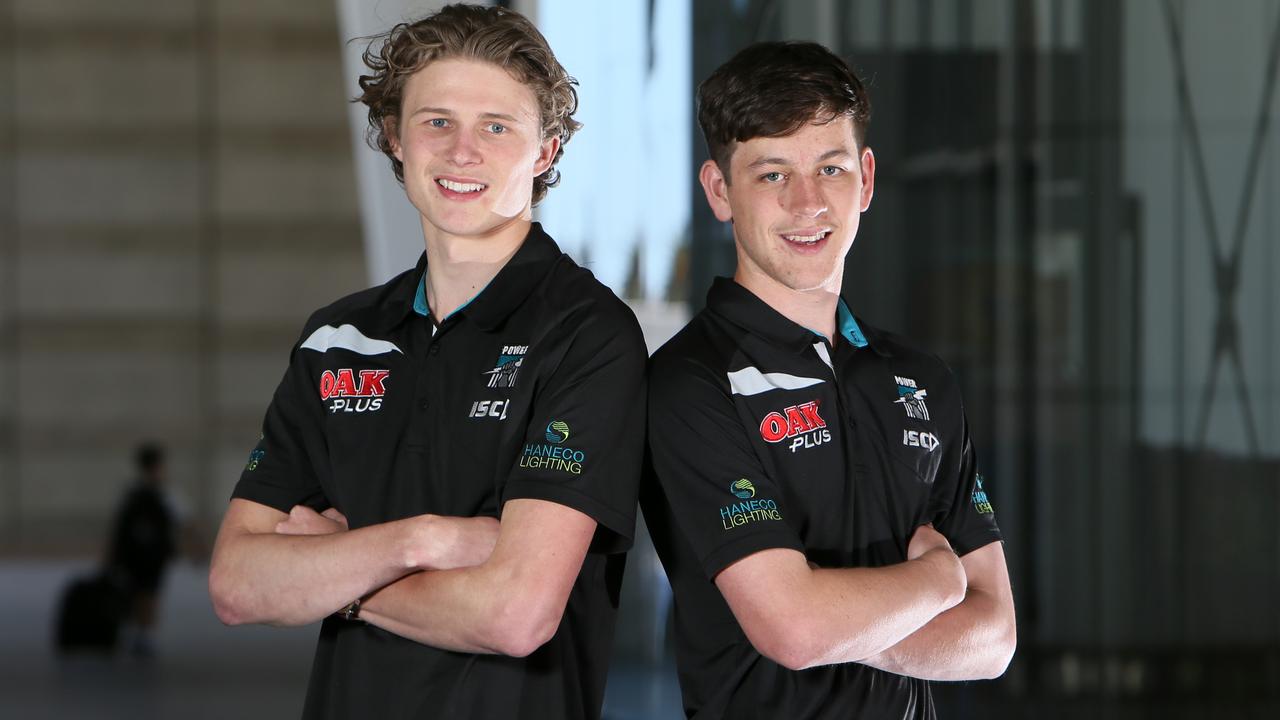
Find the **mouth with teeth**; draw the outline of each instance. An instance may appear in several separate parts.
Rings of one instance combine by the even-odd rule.
[[[823,246],[826,240],[832,233],[831,229],[806,229],[796,233],[784,233],[780,235],[790,247],[802,252],[815,252]]]
[[[477,197],[488,187],[485,184],[473,182],[464,182],[452,180],[447,178],[440,177],[435,180],[437,186],[442,194],[451,199],[469,199]]]

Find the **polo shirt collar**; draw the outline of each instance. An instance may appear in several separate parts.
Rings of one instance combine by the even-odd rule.
[[[790,348],[797,352],[803,352],[812,348],[816,333],[791,321],[741,285],[729,278],[716,277],[706,299],[708,307],[737,325],[776,344]],[[837,330],[842,337],[855,347],[871,347],[877,354],[886,355],[886,348],[876,341],[873,333],[865,332],[852,314],[844,300],[840,297],[837,307]]]
[[[486,330],[494,329],[518,307],[563,254],[552,238],[535,221],[525,239],[512,257],[480,292],[453,312],[462,313]],[[427,316],[430,312],[425,295],[426,256],[423,252],[413,271],[400,279],[389,291],[388,299],[384,304],[389,319],[396,323],[403,321],[409,315]]]

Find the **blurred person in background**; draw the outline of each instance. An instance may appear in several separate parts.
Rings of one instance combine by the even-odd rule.
[[[115,515],[109,548],[107,566],[111,577],[117,581],[124,595],[123,639],[127,650],[134,655],[148,657],[154,653],[153,634],[156,623],[160,592],[167,567],[177,551],[180,523],[178,514],[166,488],[166,465],[164,448],[157,443],[144,443],[136,449],[134,456],[138,477],[124,497]]]
[[[308,319],[269,408],[260,440],[240,477],[216,543],[208,582],[216,613],[225,623],[305,624],[323,620],[304,711],[305,718],[389,717],[599,718],[625,552],[632,539],[644,433],[644,343],[635,317],[607,288],[565,255],[531,217],[531,209],[559,179],[554,165],[576,129],[574,83],[530,21],[504,8],[451,5],[420,21],[399,25],[369,46],[360,100],[369,106],[370,141],[386,154],[422,220],[425,251],[417,266],[383,285],[339,300]]]
[[[1001,537],[978,470],[956,381],[940,359],[854,317],[840,296],[845,259],[873,194],[875,161],[864,141],[871,108],[864,87],[842,59],[814,43],[761,43],[743,50],[701,84],[698,117],[711,154],[699,176],[716,218],[732,224],[738,259],[734,277],[716,279],[702,313],[654,355],[650,368],[649,443],[658,482],[643,484],[644,515],[674,590],[678,671],[687,715],[700,718],[933,718],[929,681],[992,678],[1003,673],[1016,645],[1014,610]]]

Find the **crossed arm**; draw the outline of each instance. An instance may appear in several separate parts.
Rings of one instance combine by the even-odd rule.
[[[823,569],[810,566],[800,552],[784,549],[766,550],[746,557],[724,570],[714,579],[747,636],[760,653],[786,667],[796,670],[826,664],[858,662],[899,674],[928,679],[960,680],[997,677],[1002,674],[1012,655],[1016,640],[1012,598],[1001,544],[995,542],[957,559],[944,537],[926,525],[912,538],[907,562],[880,568]]]
[[[424,515],[349,531],[303,507],[289,513],[238,498],[232,501],[217,538],[210,573],[210,592],[218,618],[229,624],[254,623],[297,625],[317,621],[360,597],[366,597],[360,617],[389,631],[423,643],[450,650],[525,655],[554,635],[597,523],[588,516],[559,504],[529,499],[513,499],[504,506],[502,520]]]

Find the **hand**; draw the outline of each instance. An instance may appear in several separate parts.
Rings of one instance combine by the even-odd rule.
[[[486,561],[492,553],[498,539],[500,524],[497,519],[489,517],[462,517],[431,515],[422,515],[418,542],[420,550],[418,566],[427,570],[443,570],[476,566]]]
[[[291,535],[321,535],[348,531],[347,518],[335,508],[326,509],[323,513],[317,513],[309,507],[301,505],[296,505],[291,509],[288,519],[277,524],[274,531],[278,534]]]
[[[933,528],[930,524],[919,526],[911,538],[908,549],[908,561],[918,560],[930,562],[938,571],[938,576],[943,591],[950,600],[948,604],[953,605],[963,601],[967,588],[968,581],[963,565],[944,536]]]
[[[908,550],[908,560],[915,560],[931,550],[943,548],[951,552],[951,547],[945,537],[933,528],[931,524],[926,524],[917,528],[909,543]]]

